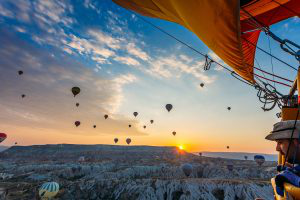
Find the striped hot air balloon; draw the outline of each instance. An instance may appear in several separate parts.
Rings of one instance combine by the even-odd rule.
[[[39,196],[43,199],[49,199],[55,197],[56,195],[59,191],[59,184],[56,182],[47,182],[45,183],[40,187],[39,192]]]

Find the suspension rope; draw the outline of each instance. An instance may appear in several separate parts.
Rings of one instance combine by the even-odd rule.
[[[274,58],[270,57],[271,64],[272,68],[271,67],[272,71],[272,74],[274,74],[274,72],[273,59]],[[268,38],[269,50],[270,54],[272,54],[270,41],[270,37],[268,34]],[[273,85],[276,89],[275,83],[276,82],[272,82],[275,84]],[[273,81],[274,81],[274,75],[272,75]]]
[[[273,82],[277,83],[278,84],[285,85],[283,86],[292,87],[290,85],[277,81],[270,79],[264,77],[256,74],[253,75],[263,79]]]
[[[271,36],[274,40],[280,43],[280,46],[283,50],[296,57],[296,59],[300,61],[300,60],[299,56],[294,53],[296,52],[292,52],[287,49],[288,48],[291,48],[286,44],[288,43],[292,44],[294,46],[299,48],[300,47],[296,44],[288,40],[283,40],[278,37],[273,33],[270,31],[269,27],[264,24],[258,20],[248,12],[245,9],[241,8],[242,11],[248,15],[248,17],[251,17],[247,20],[251,20],[256,24],[256,28],[258,28],[264,31],[267,35]],[[242,37],[242,39],[254,46],[263,52],[274,58],[279,61],[293,69],[297,71],[298,70],[289,64],[264,50],[255,44],[254,44],[248,40]],[[284,45],[288,47],[286,48],[284,46]]]
[[[266,111],[272,110],[277,104],[281,109],[281,105],[280,101],[283,95],[278,92],[273,86],[268,83],[266,83],[262,80],[260,78],[267,80],[270,80],[268,79],[260,76],[252,72],[250,72],[254,75],[254,79],[263,83],[262,87],[258,82],[254,83],[254,84],[242,78],[239,74],[218,62],[208,57],[208,55],[201,52],[194,48],[188,44],[182,41],[158,26],[149,21],[143,17],[135,14],[133,11],[129,10],[132,14],[134,14],[140,19],[146,23],[150,25],[166,35],[192,50],[197,53],[206,58],[206,62],[204,66],[204,67],[209,68],[210,68],[210,66],[213,62],[217,65],[223,68],[229,72],[230,72],[231,76],[240,81],[246,84],[255,88],[258,92],[259,101],[265,104],[262,108],[265,112]],[[284,86],[290,87],[289,85],[276,81],[276,83],[286,85]],[[272,106],[268,108],[265,106],[272,103]],[[272,87],[272,90],[268,89],[268,87]],[[270,55],[274,57],[276,56]]]
[[[291,65],[280,59],[264,50],[258,46],[254,44],[248,40],[242,37],[242,39],[249,43],[250,44],[254,46],[263,52],[279,61],[284,64],[286,65],[292,69],[295,69],[293,70],[297,71],[297,69]]]
[[[276,75],[272,73],[270,73],[261,69],[261,68],[254,67],[255,69],[260,71],[266,74],[271,75],[275,77],[292,83],[295,81],[292,81],[286,78],[279,76]]]

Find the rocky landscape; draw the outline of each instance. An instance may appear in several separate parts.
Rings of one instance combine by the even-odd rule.
[[[0,199],[15,200],[20,199],[27,200],[39,199],[38,190],[42,183],[49,181],[59,182],[60,190],[55,199],[72,200],[86,199],[101,200],[119,199],[124,200],[136,199],[143,200],[186,200],[190,199],[201,200],[211,199],[216,200],[252,200],[259,197],[266,199],[273,199],[273,192],[269,181],[276,173],[276,162],[266,162],[261,166],[250,160],[236,160],[199,156],[185,152],[174,147],[128,146],[106,145],[80,145],[61,144],[57,145],[14,146],[0,153]],[[191,175],[187,178],[180,167],[185,163],[189,163],[193,166]],[[233,170],[228,170],[228,165],[234,165]]]

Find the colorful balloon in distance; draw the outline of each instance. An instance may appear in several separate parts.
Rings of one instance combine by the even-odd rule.
[[[165,108],[166,108],[169,113],[171,111],[173,107],[172,104],[166,104]]]
[[[191,164],[187,163],[186,163],[182,165],[181,164],[181,168],[183,172],[186,176],[187,177],[189,177],[191,175],[193,168]]]
[[[76,107],[79,107],[80,104],[78,103],[76,103]]]
[[[146,129],[146,126],[144,124],[143,128]]]
[[[200,86],[203,87],[204,87],[204,83],[201,83]]]
[[[172,133],[175,137],[176,133],[174,130]]]
[[[4,141],[7,137],[8,136],[4,133],[0,133],[0,143]]]
[[[19,75],[22,75],[23,73],[22,69],[21,71],[20,69],[18,72]]]
[[[128,145],[131,143],[131,139],[129,138],[128,139],[127,137],[126,142]]]
[[[245,160],[249,159],[248,158],[248,156],[244,156]]]
[[[80,124],[80,121],[75,121],[75,123],[74,123],[77,128]]]
[[[203,153],[199,152],[199,156],[202,156],[202,154]]]
[[[129,128],[131,127],[130,123],[129,126],[128,124]]]
[[[137,117],[138,113],[139,112],[133,112],[134,117]]]
[[[230,111],[231,109],[231,107],[227,107],[227,110]]]
[[[78,87],[73,87],[71,90],[74,96],[74,97],[80,93],[80,88]]]
[[[96,125],[93,125],[93,128],[96,128]]]
[[[153,124],[154,120],[150,120],[150,123]]]
[[[118,142],[118,138],[114,138],[114,142],[117,143]]]
[[[264,156],[260,155],[255,155],[254,158],[255,162],[260,166],[265,162],[265,160]]]
[[[19,143],[16,142],[13,144],[17,145]]]
[[[233,171],[234,166],[232,164],[228,164],[227,167],[227,168],[229,171]]]
[[[39,190],[39,196],[43,199],[50,199],[56,196],[59,191],[59,184],[56,182],[47,182],[43,184],[42,185]]]
[[[24,98],[27,96],[24,94],[22,94],[21,97]]]
[[[107,119],[108,117],[107,113],[106,115],[105,113],[104,118]]]
[[[228,146],[225,148],[229,149],[231,147]]]

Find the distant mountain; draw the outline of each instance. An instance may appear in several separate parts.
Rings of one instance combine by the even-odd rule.
[[[202,156],[209,157],[220,158],[224,158],[240,160],[245,160],[244,156],[247,156],[248,158],[248,160],[254,160],[254,156],[257,155],[262,155],[265,157],[266,161],[277,161],[278,157],[278,155],[274,154],[266,154],[256,153],[238,152],[201,152],[202,154]],[[197,152],[193,154],[199,155],[199,152]]]

